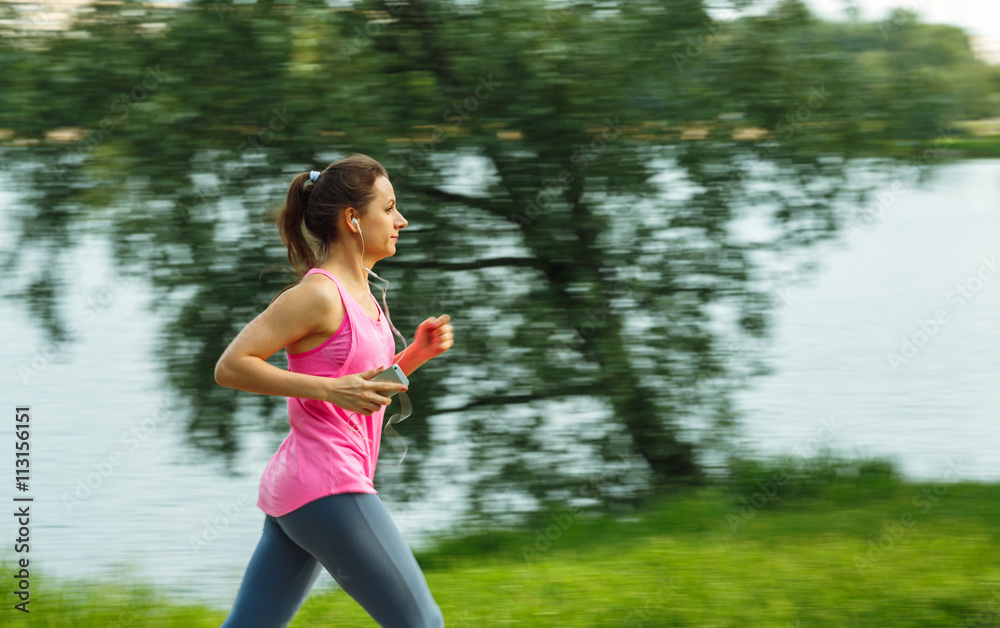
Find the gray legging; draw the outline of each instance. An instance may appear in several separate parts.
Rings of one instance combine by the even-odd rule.
[[[378,495],[367,493],[340,493],[317,499],[281,517],[265,516],[262,536],[247,568],[232,610],[221,628],[284,628],[297,612],[323,568],[330,573],[343,590],[361,605],[381,627],[444,627],[443,616],[430,591],[419,565]]]

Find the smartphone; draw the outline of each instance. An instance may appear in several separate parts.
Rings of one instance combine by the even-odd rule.
[[[393,365],[370,379],[370,381],[383,381],[396,382],[408,386],[408,380],[402,370],[397,364],[393,364]],[[395,395],[397,391],[393,390],[385,391],[388,397],[396,396]]]

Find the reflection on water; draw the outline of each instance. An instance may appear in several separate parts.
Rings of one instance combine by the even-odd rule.
[[[879,222],[856,237],[816,252],[820,271],[806,281],[788,285],[788,305],[780,312],[771,354],[775,372],[738,397],[745,411],[746,446],[755,451],[797,453],[822,444],[850,453],[891,454],[912,477],[940,478],[954,460],[969,478],[998,479],[1000,466],[993,444],[1000,438],[1000,426],[991,421],[1000,398],[995,385],[1000,281],[983,278],[981,287],[960,307],[949,294],[979,274],[984,261],[1000,255],[994,235],[1000,231],[1000,160],[948,164],[929,188],[903,190]],[[7,405],[30,403],[34,419],[32,492],[35,496],[37,565],[56,576],[82,576],[124,565],[172,593],[202,598],[224,609],[230,604],[260,532],[263,516],[255,505],[258,474],[284,434],[239,427],[237,438],[244,444],[229,476],[218,463],[184,446],[184,430],[160,379],[156,342],[163,321],[149,313],[151,293],[140,278],[120,278],[102,241],[84,238],[64,261],[74,282],[64,287],[65,323],[76,323],[75,343],[58,346],[28,318],[24,304],[3,302],[3,401]],[[448,499],[429,494],[417,505],[389,505],[407,540],[419,548],[426,534],[449,523]],[[894,369],[887,358],[941,310],[949,317],[908,361]],[[37,372],[24,382],[22,366]],[[318,588],[333,586],[322,578]]]

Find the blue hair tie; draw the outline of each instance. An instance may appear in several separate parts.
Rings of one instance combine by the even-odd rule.
[[[314,171],[310,171],[310,175],[309,176],[311,181],[315,183],[322,172],[318,171],[312,170]]]

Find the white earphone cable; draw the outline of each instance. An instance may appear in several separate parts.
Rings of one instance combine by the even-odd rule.
[[[409,417],[412,412],[412,405],[405,392],[399,391],[396,396],[400,399],[401,412],[395,414],[385,421],[383,431],[388,436],[388,440],[400,457],[395,466],[399,466],[408,450],[405,441],[392,426]],[[363,270],[386,284],[383,288],[383,310],[388,324],[392,332],[402,340],[404,349],[400,357],[401,361],[408,348],[405,339],[392,323],[386,300],[386,295],[389,282],[363,265],[364,243],[363,235],[357,219],[352,219],[353,224],[357,227],[362,243],[361,263]],[[355,431],[361,432],[355,425]],[[398,363],[398,359],[393,363]]]

